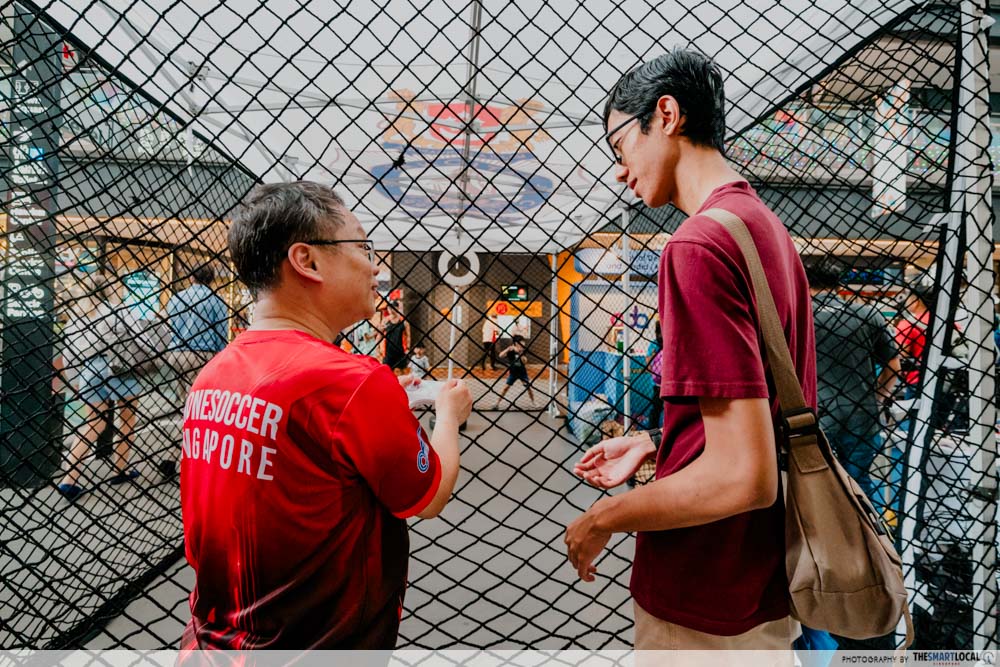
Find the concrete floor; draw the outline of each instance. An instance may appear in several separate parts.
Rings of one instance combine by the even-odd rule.
[[[615,538],[599,564],[598,582],[580,583],[566,560],[562,539],[565,526],[601,494],[583,485],[569,472],[581,451],[560,420],[547,415],[547,375],[534,378],[535,400],[530,401],[519,385],[512,388],[500,411],[492,410],[501,377],[468,377],[478,408],[463,435],[462,470],[454,499],[439,519],[411,522],[410,584],[398,646],[426,648],[623,648],[631,645],[631,609],[627,588],[632,537]],[[71,506],[49,488],[34,490],[0,489],[3,519],[0,538],[0,647],[40,647],[88,616],[135,577],[161,561],[180,543],[181,529],[177,486],[161,483],[153,464],[180,424],[162,422],[139,432],[133,460],[142,474],[138,484],[111,486],[101,482],[114,472],[105,460],[88,459],[84,476],[92,490]],[[86,648],[158,649],[176,646],[189,615],[187,601],[194,575],[182,559],[156,578],[126,609],[86,644]],[[429,411],[420,414],[427,427]]]
[[[569,471],[582,452],[560,419],[547,416],[547,376],[534,378],[534,402],[516,385],[499,411],[493,409],[500,377],[468,377],[477,405],[463,438],[462,469],[455,496],[439,519],[411,522],[410,582],[399,639],[399,648],[492,648],[509,649],[626,648],[632,644],[632,611],[627,588],[633,538],[616,536],[599,562],[598,582],[580,583],[565,558],[564,527],[601,495],[579,482]],[[137,484],[113,486],[103,483],[113,472],[106,460],[88,459],[84,479],[91,492],[71,506],[51,489],[0,489],[0,648],[39,648],[93,615],[102,603],[163,560],[180,545],[182,536],[177,484],[161,482],[152,464],[179,434],[179,423],[164,421],[139,431],[133,461],[142,476]],[[85,648],[153,649],[175,647],[189,616],[187,600],[194,578],[183,559],[173,564],[88,643]],[[969,528],[951,510],[930,512],[949,519],[945,527],[930,522],[937,533]],[[889,476],[889,461],[880,456],[872,470],[878,480]],[[936,501],[955,501],[943,480],[934,488]],[[418,413],[428,427],[430,412]],[[948,479],[962,477],[948,468]]]
[[[454,499],[438,520],[412,520],[410,578],[398,647],[441,648],[624,648],[631,644],[632,613],[627,588],[633,538],[616,538],[599,563],[599,580],[590,584],[579,582],[567,562],[562,541],[565,525],[601,495],[579,483],[569,471],[581,451],[567,436],[562,421],[534,411],[473,414],[463,440],[462,470]],[[110,648],[124,643],[133,648],[156,648],[175,645],[188,618],[187,595],[193,583],[193,572],[181,561],[160,577],[86,648]]]
[[[482,415],[473,415],[464,434],[462,468],[455,497],[439,519],[411,522],[410,588],[407,593],[398,647],[431,648],[624,648],[631,645],[632,613],[627,588],[633,538],[617,538],[598,564],[600,577],[593,584],[580,583],[566,560],[563,539],[564,526],[601,495],[597,491],[581,485],[569,471],[580,452],[558,420],[536,412],[487,412],[484,417],[498,420],[491,426]],[[188,618],[187,595],[193,582],[193,572],[182,561],[154,583],[86,648],[108,648],[125,643],[132,648],[155,648],[175,645]]]

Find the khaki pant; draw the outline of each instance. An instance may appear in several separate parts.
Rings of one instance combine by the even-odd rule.
[[[799,623],[790,617],[763,623],[742,634],[733,636],[723,636],[704,633],[662,620],[648,613],[634,602],[635,632],[636,665],[661,665],[675,662],[679,664],[724,664],[764,666],[793,666],[794,660],[791,644],[802,633]],[[673,654],[665,651],[681,651],[685,653]],[[698,653],[701,651],[714,651],[711,653]]]

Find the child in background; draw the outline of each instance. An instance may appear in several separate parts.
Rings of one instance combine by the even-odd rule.
[[[429,368],[429,359],[425,356],[423,347],[418,345],[414,347],[410,358],[409,367],[415,378],[422,380],[432,377]]]
[[[526,349],[522,335],[514,335],[512,344],[499,355],[508,365],[506,384],[501,391],[493,409],[498,409],[502,400],[512,385],[517,381],[521,381],[527,391],[530,401],[534,404],[534,396],[527,373],[524,357]]]

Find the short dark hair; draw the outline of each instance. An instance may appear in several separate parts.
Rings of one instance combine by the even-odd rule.
[[[343,200],[331,187],[307,181],[259,185],[250,192],[235,212],[228,234],[229,252],[238,275],[255,297],[259,291],[276,287],[280,279],[279,268],[292,244],[320,237],[345,223],[344,212],[346,208]]]
[[[807,259],[804,264],[809,286],[814,289],[833,289],[839,287],[844,268],[838,261],[832,258],[824,257]]]
[[[522,335],[518,334],[517,334],[513,336],[512,341],[515,344],[519,344],[523,343],[525,339]]]
[[[917,282],[910,287],[910,294],[914,297],[921,301],[926,309],[933,311],[936,305],[937,293],[933,286],[924,284]]]
[[[191,276],[195,283],[203,285],[210,285],[215,279],[215,272],[211,265],[206,263],[197,267],[192,271]]]
[[[709,146],[725,153],[725,97],[723,77],[720,68],[711,58],[695,50],[676,48],[633,69],[621,77],[612,90],[606,103],[603,114],[605,129],[612,110],[631,115],[639,115],[642,133],[648,133],[652,114],[660,97],[670,95],[676,99],[684,119],[681,133],[696,145]]]

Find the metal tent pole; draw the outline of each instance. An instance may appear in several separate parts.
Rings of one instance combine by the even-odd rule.
[[[992,295],[994,288],[993,260],[992,191],[987,148],[990,142],[987,31],[993,20],[984,14],[984,3],[966,1],[961,4],[962,16],[961,80],[959,84],[959,103],[956,141],[958,153],[955,194],[963,198],[961,210],[965,213],[966,245],[965,265],[969,284],[964,302],[971,317],[966,336],[972,348],[968,371],[970,432],[968,438],[978,449],[972,457],[966,487],[970,491],[969,505],[976,522],[969,537],[973,539],[973,649],[982,650],[997,647],[996,602],[997,598],[996,559],[996,496],[997,484],[994,388],[995,384],[993,326],[994,310]]]
[[[469,193],[469,172],[470,148],[475,120],[476,90],[477,86],[482,7],[480,0],[475,0],[471,9],[472,15],[467,74],[468,81],[465,87],[466,101],[466,115],[465,138],[462,152],[463,168],[458,178],[459,188],[471,207],[473,200]],[[453,378],[455,348],[457,335],[462,319],[462,311],[460,303],[461,293],[457,285],[453,285],[453,301],[448,317],[450,326],[448,364],[448,380]],[[461,249],[463,233],[461,225],[462,212],[455,219],[456,249]]]
[[[974,649],[995,646],[996,562],[995,538],[996,532],[996,456],[992,326],[993,318],[993,294],[991,202],[991,177],[985,151],[989,143],[988,68],[983,8],[976,2],[962,1],[961,7],[961,33],[959,97],[957,116],[955,160],[950,212],[939,217],[946,223],[940,257],[942,290],[936,303],[927,364],[922,373],[921,393],[907,460],[908,478],[900,520],[903,565],[907,589],[915,593],[911,602],[932,611],[923,586],[917,587],[915,568],[915,550],[921,546],[915,534],[923,473],[921,463],[934,435],[930,425],[951,329],[948,316],[959,285],[955,274],[965,266],[970,283],[965,300],[973,318],[967,334],[975,350],[969,363],[970,415],[972,426],[967,441],[977,447],[966,489],[959,484],[956,493],[971,491],[970,510],[976,517],[973,562]],[[897,626],[897,636],[903,636],[904,624]],[[966,234],[967,248],[962,245],[963,227]]]
[[[460,294],[457,287],[453,287],[453,299],[451,307],[448,314],[448,318],[451,325],[449,335],[448,375],[449,380],[453,379],[454,369],[454,351],[456,343],[456,337],[458,332],[458,328],[462,322],[461,304],[458,303]]]
[[[911,432],[907,437],[905,477],[903,481],[902,504],[897,520],[899,532],[905,585],[910,594],[909,606],[919,605],[931,614],[933,607],[926,594],[926,584],[916,582],[915,559],[917,550],[923,547],[916,533],[916,515],[923,483],[923,468],[924,454],[934,434],[930,426],[933,409],[933,397],[937,394],[945,361],[945,350],[949,333],[947,325],[953,296],[951,289],[956,268],[956,260],[960,252],[959,216],[953,212],[935,216],[935,222],[943,225],[944,242],[939,245],[940,279],[945,288],[938,295],[932,316],[931,335],[927,342],[928,350],[927,363],[920,371],[920,393],[917,399],[917,414],[911,422]],[[905,635],[905,622],[901,618],[897,628],[897,644]]]

